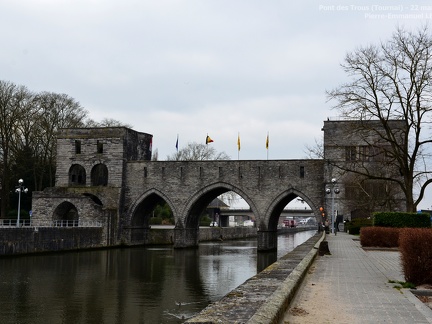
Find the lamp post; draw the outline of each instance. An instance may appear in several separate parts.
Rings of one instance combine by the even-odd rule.
[[[335,193],[336,195],[340,193],[340,192],[339,188],[335,186],[337,180],[334,178],[331,179],[331,184],[330,188],[326,188],[326,194],[331,194],[331,214],[330,212],[331,218],[331,225],[332,233],[334,233],[336,235],[334,224],[335,220],[335,214],[334,216],[335,211],[334,208],[334,197]]]
[[[16,226],[19,227],[20,225],[20,210],[21,198],[21,194],[22,192],[27,193],[28,191],[28,189],[24,187],[23,182],[24,182],[23,179],[19,179],[18,182],[18,186],[17,186],[15,191],[17,192],[19,197],[18,198],[18,209],[17,222]]]

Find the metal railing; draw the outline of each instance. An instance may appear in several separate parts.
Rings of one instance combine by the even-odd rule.
[[[28,219],[22,220],[22,218],[19,222],[19,226],[17,226],[17,219],[0,219],[0,228],[26,227],[102,227],[102,222],[98,221],[91,221],[69,220],[62,220],[44,221],[40,221],[36,220],[36,221]]]

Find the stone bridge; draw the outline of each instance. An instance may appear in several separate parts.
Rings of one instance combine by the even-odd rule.
[[[149,220],[156,205],[164,200],[170,207],[175,219],[175,228],[173,242],[175,248],[198,246],[199,217],[213,199],[226,192],[233,191],[242,197],[249,205],[255,217],[258,237],[258,250],[271,250],[277,248],[277,225],[280,214],[287,204],[298,196],[310,206],[316,217],[321,215],[319,209],[324,203],[325,182],[324,177],[325,167],[324,160],[250,160],[198,161],[150,161],[152,135],[133,131],[127,128],[68,129],[60,131],[57,141],[57,163],[56,186],[33,194],[33,221],[69,220],[92,221],[99,221],[103,223],[107,246],[122,244],[144,244],[150,231]]]
[[[252,161],[245,161],[141,162],[128,163],[127,178],[132,180],[128,183],[125,197],[124,234],[129,232],[132,240],[137,227],[146,228],[155,204],[163,200],[168,203],[175,217],[175,247],[183,247],[197,245],[199,217],[214,198],[228,191],[233,191],[242,197],[249,205],[255,217],[258,234],[258,249],[263,250],[276,248],[276,235],[278,220],[283,209],[289,202],[298,197],[302,198],[312,209],[316,216],[320,215],[319,207],[323,204],[324,181],[323,176],[323,160],[290,160]]]

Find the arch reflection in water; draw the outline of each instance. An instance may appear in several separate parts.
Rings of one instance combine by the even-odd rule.
[[[218,300],[249,278],[257,273],[256,239],[237,241],[228,241],[220,243],[201,243],[198,249],[175,250],[170,247],[133,248],[104,250],[33,256],[0,259],[0,323],[155,323],[180,323],[200,311],[211,302]],[[315,231],[279,236],[277,258],[283,255],[312,236]]]

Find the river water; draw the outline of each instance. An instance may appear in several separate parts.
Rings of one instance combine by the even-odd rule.
[[[59,323],[146,323],[150,324],[167,323],[181,323],[204,308],[211,302],[218,300],[271,263],[314,235],[315,231],[309,231],[278,236],[278,253],[256,253],[256,239],[201,243],[198,249],[183,249],[175,250],[170,247],[140,247],[1,258],[0,263],[0,323],[6,324],[30,323],[34,324]]]

